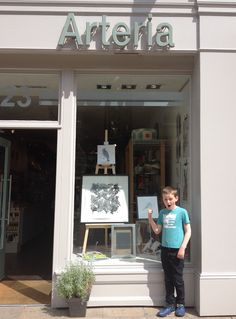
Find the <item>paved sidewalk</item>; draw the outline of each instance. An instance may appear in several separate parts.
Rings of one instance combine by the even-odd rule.
[[[68,309],[53,309],[47,306],[0,306],[0,319],[64,319],[69,317]],[[88,308],[87,311],[86,318],[95,319],[139,319],[143,318],[148,319],[156,319],[156,313],[158,312],[158,308],[154,307],[106,307],[104,308]],[[199,318],[193,308],[187,308],[185,317],[190,319]],[[171,318],[175,317],[174,313],[167,317]],[[218,317],[220,319],[225,318],[236,318],[228,316],[229,317]],[[212,319],[217,317],[209,317]]]

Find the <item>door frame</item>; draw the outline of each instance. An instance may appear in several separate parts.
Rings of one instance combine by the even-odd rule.
[[[0,198],[0,254],[0,280],[4,278],[5,274],[5,252],[6,232],[6,227],[9,220],[9,212],[10,198],[11,194],[10,189],[11,188],[9,175],[10,157],[10,152],[11,142],[8,140],[4,138],[0,137],[0,147],[4,147],[4,162],[3,175],[0,176],[1,190],[2,190]]]

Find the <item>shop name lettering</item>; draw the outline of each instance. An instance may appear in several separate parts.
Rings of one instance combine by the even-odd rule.
[[[134,22],[132,30],[125,22],[119,22],[114,25],[111,31],[111,35],[108,40],[108,29],[110,28],[110,24],[107,20],[107,16],[103,15],[100,22],[86,22],[86,28],[84,36],[83,34],[84,42],[82,41],[82,37],[76,23],[74,13],[69,13],[61,34],[58,44],[61,48],[65,46],[73,40],[78,49],[83,46],[89,47],[96,33],[100,32],[102,47],[107,49],[110,45],[114,44],[122,49],[130,44],[132,44],[134,48],[137,48],[143,35],[145,34],[147,48],[150,49],[155,46],[162,48],[167,48],[174,47],[172,26],[168,23],[159,23],[155,30],[155,34],[153,34],[152,14],[149,14],[146,22],[142,23]]]

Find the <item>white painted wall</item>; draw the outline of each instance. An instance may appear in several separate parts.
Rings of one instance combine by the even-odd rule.
[[[192,200],[192,213],[191,217],[192,233],[190,244],[191,244],[192,260],[196,274],[200,274],[201,270],[201,205],[201,188],[200,184],[201,180],[200,169],[200,73],[199,56],[196,56],[193,70],[192,83],[191,106],[191,173],[191,188],[192,192],[191,196]],[[195,280],[194,284],[195,290],[195,300],[194,304],[199,313],[199,305],[200,301],[199,290],[199,276],[195,276]]]
[[[74,74],[71,70],[62,71],[61,84],[61,118],[60,120],[62,128],[58,130],[57,147],[57,158],[56,181],[55,213],[54,226],[53,262],[53,270],[52,268],[53,279],[52,306],[63,304],[62,300],[57,295],[54,287],[56,275],[66,264],[72,258],[73,236],[74,203],[74,187],[75,165],[75,147],[76,125],[76,102],[75,91]]]
[[[236,265],[235,232],[236,216],[234,206],[234,201],[236,189],[235,179],[236,175],[235,165],[236,159],[236,153],[234,145],[235,127],[235,118],[236,114],[235,107],[236,92],[235,87],[236,57],[236,53],[232,52],[221,53],[217,52],[211,52],[207,53],[201,53],[201,201],[202,205],[201,210],[201,224],[202,231],[201,235],[202,247],[202,272],[200,276],[200,314],[205,315],[232,315],[236,313],[236,305],[232,298],[235,293],[236,285]],[[208,303],[204,302],[207,297]]]
[[[235,241],[234,226],[236,222],[236,216],[233,205],[236,188],[235,180],[236,176],[235,164],[236,162],[236,151],[234,146],[235,126],[235,118],[236,114],[235,105],[236,95],[235,84],[236,62],[236,53],[201,53],[201,158],[202,220],[202,238],[203,242],[202,253],[203,262],[202,271],[206,272],[210,271],[221,272],[236,271],[236,251],[234,248]],[[229,253],[226,258],[225,253],[229,248]]]
[[[0,12],[3,12],[0,21],[0,30],[4,30],[0,35],[0,52],[13,49],[22,50],[58,50],[58,42],[69,12],[75,13],[76,24],[81,37],[85,32],[86,22],[102,22],[102,15],[106,15],[110,26],[107,31],[107,40],[112,36],[112,29],[117,22],[125,22],[132,30],[134,22],[142,23],[147,22],[148,13],[152,13],[152,21],[153,37],[155,34],[157,25],[163,22],[171,24],[173,28],[173,40],[175,44],[173,51],[197,51],[196,33],[197,21],[192,17],[194,9],[193,3],[186,1],[182,1],[183,5],[169,6],[161,5],[155,1],[147,1],[144,6],[140,6],[141,1],[126,1],[126,6],[121,8],[119,2],[113,1],[113,6],[108,6],[109,1],[88,1],[88,5],[78,4],[74,5],[61,1],[62,6],[50,5],[46,6],[42,3],[37,2],[33,7],[31,2],[24,1],[24,6],[21,6],[21,0],[16,7],[12,6],[0,5]],[[92,41],[88,50],[102,50],[100,41]],[[141,40],[137,49],[147,51],[147,46],[144,40]],[[97,32],[93,39],[101,38],[100,32]],[[81,49],[86,51],[86,46]],[[39,15],[39,11],[44,13]],[[177,12],[177,16],[172,15]]]
[[[201,265],[198,269],[199,291],[199,315],[234,315],[236,311],[236,305],[233,297],[236,289],[236,265],[235,230],[236,216],[234,206],[234,195],[236,191],[235,179],[236,175],[235,165],[236,159],[236,153],[234,145],[235,127],[235,118],[236,114],[235,107],[236,92],[235,87],[236,59],[236,51],[235,30],[236,18],[225,15],[219,16],[202,16],[200,20],[200,69],[200,141],[201,147],[200,152],[201,176]]]

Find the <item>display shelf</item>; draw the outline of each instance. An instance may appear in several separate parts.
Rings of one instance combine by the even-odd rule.
[[[126,174],[128,174],[130,179],[129,191],[130,195],[130,221],[133,221],[136,213],[136,200],[137,196],[148,195],[157,195],[159,200],[161,190],[165,185],[165,140],[157,140],[139,141],[141,140],[136,141],[131,139],[128,144],[126,148]]]

